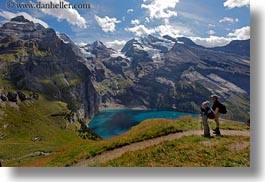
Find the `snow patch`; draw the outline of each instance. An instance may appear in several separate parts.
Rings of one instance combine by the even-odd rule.
[[[61,40],[66,44],[67,44],[71,43],[67,40],[66,39],[63,34],[62,36],[61,34],[56,32],[57,37]]]
[[[241,61],[245,63],[250,64],[250,61],[248,60],[241,59]]]
[[[155,63],[156,62],[160,62],[162,61],[164,57],[164,53],[163,52],[165,49],[169,51],[173,46],[174,46],[175,42],[163,38],[159,38],[154,36],[149,35],[149,36],[137,38],[134,39],[133,46],[135,49],[142,50],[148,53],[149,57],[153,59]]]
[[[115,52],[112,54],[111,55],[112,58],[123,57],[121,58],[128,59],[128,57],[126,57],[124,53],[118,51],[116,52]]]
[[[87,58],[95,58],[95,55],[91,53],[91,52],[86,50],[84,47],[80,47],[81,53]]]

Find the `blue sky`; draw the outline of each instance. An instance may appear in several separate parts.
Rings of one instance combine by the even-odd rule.
[[[34,21],[55,29],[57,32],[66,33],[75,43],[86,43],[101,40],[109,46],[119,49],[128,40],[138,36],[143,36],[149,34],[153,34],[158,36],[169,35],[173,37],[185,36],[190,38],[197,43],[209,47],[224,45],[235,39],[249,39],[250,29],[250,15],[249,0],[123,0],[74,0],[69,0],[65,1],[73,4],[80,3],[86,3],[91,5],[91,9],[64,9],[60,10],[50,9],[27,9],[7,8],[6,5],[9,1],[5,0],[0,3],[0,21],[4,22],[17,15],[21,14]],[[41,2],[46,3],[51,1],[55,3],[61,0],[32,0],[33,3]],[[10,0],[16,3],[29,3],[29,1],[23,0]]]

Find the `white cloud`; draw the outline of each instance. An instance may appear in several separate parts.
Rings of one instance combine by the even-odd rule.
[[[200,15],[188,12],[180,11],[178,11],[178,16],[187,18],[188,19],[189,19],[205,23],[208,23],[209,21],[209,19],[205,17],[200,16]]]
[[[227,36],[238,40],[243,40],[250,39],[250,27],[248,26],[244,27],[243,27],[239,29],[234,30],[234,32],[228,34]]]
[[[226,7],[230,9],[238,7],[239,8],[245,6],[249,6],[250,2],[249,0],[226,0],[224,3],[224,7]]]
[[[172,37],[188,36],[192,36],[193,34],[190,28],[182,26],[176,25],[164,24],[166,25],[161,25],[155,28],[156,32],[160,34],[160,36],[168,35]]]
[[[28,14],[29,13],[23,12],[13,13],[8,11],[0,10],[0,16],[4,17],[5,19],[9,20],[17,16],[21,16],[21,15],[25,17],[27,19],[35,23],[39,23],[40,24],[44,27],[47,28],[49,27],[47,23],[39,19],[35,18]]]
[[[140,24],[142,25],[135,25],[134,27],[130,28],[125,28],[126,31],[134,33],[137,36],[141,36],[146,35],[158,33],[160,36],[168,35],[173,37],[188,36],[192,36],[193,34],[190,28],[178,25],[174,25],[168,24],[161,25],[154,28],[148,28],[144,25]]]
[[[210,35],[212,35],[216,33],[216,32],[212,30],[210,30],[206,32]]]
[[[78,45],[76,46],[82,47],[88,44],[88,43],[82,41],[74,44]]]
[[[131,24],[135,25],[139,25],[140,23],[141,22],[137,19],[133,20],[131,20]]]
[[[234,32],[228,34],[227,37],[225,37],[211,36],[206,38],[198,37],[190,37],[196,44],[201,45],[207,47],[214,47],[227,45],[229,43],[233,40],[243,40],[250,39],[250,28],[248,25],[247,27],[243,27],[239,29],[234,30]]]
[[[227,45],[232,39],[230,38],[214,36],[211,36],[207,38],[195,37],[191,37],[189,38],[197,44],[200,45],[207,47],[214,47]]]
[[[135,10],[132,9],[129,9],[128,8],[127,13],[131,13]]]
[[[106,46],[110,48],[112,48],[116,50],[121,50],[126,43],[126,41],[124,40],[115,40],[113,41],[105,42]]]
[[[155,29],[149,29],[147,28],[143,25],[137,25],[137,26],[130,28],[125,28],[126,31],[134,33],[136,36],[148,35],[149,34],[155,33]]]
[[[177,12],[173,10],[178,2],[180,1],[178,0],[143,0],[144,3],[149,3],[147,4],[142,4],[141,7],[147,9],[149,12],[149,17],[152,19],[163,19],[166,21],[168,21],[169,18],[173,16],[177,16]]]
[[[227,22],[232,23],[239,22],[239,19],[237,18],[234,19],[229,17],[225,17],[221,19],[220,18],[219,23]]]
[[[115,19],[117,18],[109,18],[111,17],[106,16],[103,18],[100,17],[95,15],[95,19],[104,32],[114,32],[116,29],[116,24],[121,22],[122,21]]]
[[[208,24],[208,27],[214,27],[216,26],[212,24]]]
[[[87,26],[87,24],[85,18],[81,16],[77,10],[75,9],[67,8],[69,9],[39,9],[44,13],[55,17],[59,20],[65,19],[68,23],[81,28],[86,28]],[[54,4],[58,4],[63,1],[65,5],[70,3],[64,0],[39,0],[37,1],[42,3],[42,4],[46,3],[50,4],[50,2],[53,2]]]

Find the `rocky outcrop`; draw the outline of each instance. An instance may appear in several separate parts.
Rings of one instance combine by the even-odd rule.
[[[0,98],[2,102],[16,102],[20,101],[23,102],[27,100],[38,100],[39,96],[37,93],[33,92],[28,95],[27,95],[20,90],[16,92],[11,91],[13,92],[9,91],[6,95],[5,93],[1,93]]]
[[[36,93],[41,93],[42,94],[49,99],[63,101],[68,104],[68,108],[77,114],[78,119],[92,117],[98,112],[99,102],[99,96],[94,88],[91,79],[91,71],[81,62],[84,62],[79,48],[65,35],[58,35],[53,29],[44,27],[37,25],[21,16],[14,18],[9,22],[4,24],[0,29],[0,40],[8,40],[9,42],[3,46],[4,53],[14,57],[15,59],[10,62],[6,70],[9,70],[6,77],[14,86],[20,90],[30,90]],[[21,92],[16,93],[21,101],[26,100],[26,96]],[[15,95],[9,93],[8,98],[10,100],[15,101]],[[37,98],[35,93],[31,96]]]
[[[10,92],[9,91],[7,95],[8,101],[13,102],[17,102],[17,93]]]
[[[27,100],[27,98],[25,94],[21,91],[17,91],[18,98],[23,102],[23,101]]]
[[[30,23],[30,21],[25,18],[23,17],[25,16],[18,16],[13,18],[9,21],[14,21],[24,23],[22,22],[26,23]]]
[[[9,99],[4,95],[2,93],[0,97],[3,102],[7,101]]]

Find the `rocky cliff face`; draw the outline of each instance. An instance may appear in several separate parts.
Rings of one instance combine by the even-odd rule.
[[[17,89],[34,91],[45,95],[48,99],[65,101],[74,114],[73,118],[81,118],[92,117],[98,110],[99,106],[109,108],[116,104],[126,107],[143,107],[153,109],[172,110],[197,113],[202,101],[209,100],[210,94],[218,94],[226,105],[229,111],[226,117],[232,119],[245,121],[249,116],[250,104],[250,65],[248,53],[240,53],[242,46],[247,50],[248,41],[236,41],[222,48],[207,48],[197,45],[189,39],[184,37],[175,39],[169,36],[157,37],[151,35],[133,39],[127,42],[121,52],[107,47],[99,41],[78,48],[65,34],[58,34],[52,29],[43,27],[27,20],[22,17],[18,17],[0,27],[0,68],[1,76],[13,83]]]
[[[83,64],[82,55],[79,48],[74,45],[66,35],[58,35],[52,28],[45,28],[40,25],[37,25],[21,17],[16,17],[9,22],[4,24],[0,29],[1,63],[1,69],[5,74],[5,79],[9,80],[18,90],[31,90],[45,95],[48,99],[65,101],[71,110],[77,114],[78,118],[92,117],[98,112],[99,100],[99,96],[95,90],[91,80],[91,71]]]
[[[176,39],[168,36],[160,37],[150,36],[133,39],[127,42],[121,52],[111,53],[109,58],[100,59],[95,57],[87,60],[86,64],[94,67],[96,78],[100,75],[100,79],[95,79],[96,88],[102,97],[102,105],[108,107],[108,103],[113,103],[120,104],[126,107],[144,107],[154,109],[171,110],[189,112],[198,112],[201,102],[205,100],[210,100],[210,95],[214,93],[219,95],[230,111],[225,117],[245,121],[249,116],[250,70],[249,57],[228,53],[218,50],[210,49],[197,45],[189,39],[184,37]],[[93,54],[92,50],[86,54]]]

